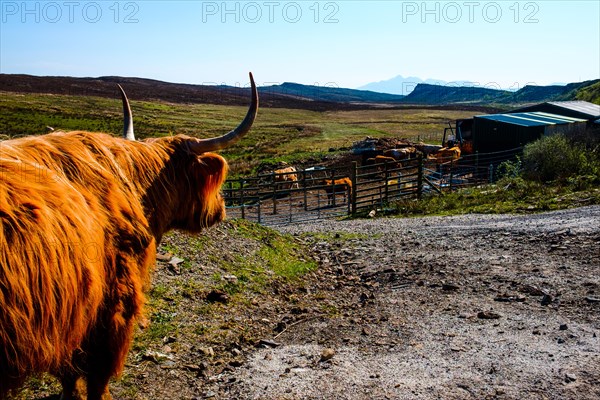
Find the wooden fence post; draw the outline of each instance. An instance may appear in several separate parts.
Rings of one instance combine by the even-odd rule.
[[[350,198],[351,204],[351,215],[355,215],[357,211],[357,175],[358,163],[354,160],[352,164],[351,175],[351,181],[352,185],[351,192],[351,200]]]
[[[332,170],[331,182],[332,188],[331,187],[333,197],[332,198],[331,202],[331,206],[335,208],[336,206],[336,199],[335,180],[335,169]]]
[[[228,181],[227,183],[228,189],[226,189],[226,193],[228,194],[228,199],[229,197],[232,201],[232,205],[234,204],[233,200],[234,198],[233,181]]]
[[[321,216],[321,191],[319,190],[317,190],[317,215],[319,219]]]
[[[291,223],[292,222],[293,206],[293,192],[290,192],[290,196],[288,197],[289,209],[289,217],[288,221]]]
[[[308,211],[307,200],[307,193],[306,176],[306,172],[304,169],[302,172],[302,179],[303,191],[304,211]]]
[[[388,203],[388,194],[389,194],[388,190],[389,170],[388,164],[388,160],[385,160],[385,171],[384,176],[385,180],[384,195],[384,202],[387,203]],[[383,209],[383,205],[382,203],[382,207]]]
[[[277,213],[277,186],[276,175],[274,171],[273,174],[273,215],[276,215]]]
[[[422,199],[423,185],[424,165],[423,156],[419,153],[418,160],[418,165],[417,186],[417,197],[420,201],[421,197]]]

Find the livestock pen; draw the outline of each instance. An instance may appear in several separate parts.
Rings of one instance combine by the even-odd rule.
[[[350,193],[333,190],[333,195],[329,194],[328,190],[332,184],[327,185],[325,179],[336,179],[336,170],[329,168],[316,168],[307,170],[279,173],[261,174],[254,176],[228,180],[223,187],[223,191],[229,217],[252,220],[262,224],[271,225],[285,224],[323,218],[328,218],[348,215],[350,211]],[[281,179],[280,175],[295,175],[298,180]]]
[[[287,172],[275,172],[227,180],[223,188],[228,217],[248,219],[265,225],[281,225],[328,218],[336,218],[367,213],[374,209],[379,210],[386,209],[390,203],[407,198],[419,199],[425,194],[432,193],[442,195],[446,192],[494,182],[498,176],[498,168],[504,161],[515,160],[523,149],[519,148],[511,150],[492,153],[476,153],[457,159],[430,159],[423,157],[399,161],[388,161],[367,165],[360,165],[356,162],[335,168],[317,167]],[[343,177],[349,184],[341,184]],[[351,171],[349,175],[341,171]]]

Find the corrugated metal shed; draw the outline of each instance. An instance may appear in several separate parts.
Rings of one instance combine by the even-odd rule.
[[[600,105],[599,105],[584,101],[558,101],[554,102],[547,102],[521,108],[510,111],[509,113],[534,112],[546,112],[554,114],[577,118],[581,118],[591,122],[599,118],[600,118]]]
[[[586,120],[541,112],[529,112],[525,113],[503,114],[482,115],[477,117],[524,126],[537,126],[546,125],[565,124],[577,122],[586,122]]]
[[[594,118],[600,117],[600,105],[584,101],[564,101],[560,102],[549,102],[550,105],[574,111],[588,116],[593,119]]]
[[[524,112],[520,113],[483,115],[474,117],[473,134],[473,149],[480,152],[489,152],[507,150],[522,146],[538,139],[542,136],[557,133],[568,133],[583,131],[588,120],[543,112]]]

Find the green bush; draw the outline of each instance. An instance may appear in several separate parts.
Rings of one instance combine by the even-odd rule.
[[[497,169],[496,173],[497,179],[510,178],[515,178],[520,176],[523,170],[521,158],[518,156],[512,161],[505,161],[500,164]]]
[[[525,146],[523,154],[523,173],[526,178],[543,182],[548,181],[567,181],[568,179],[578,175],[583,175],[599,177],[600,169],[598,160],[593,151],[586,150],[586,147],[582,143],[570,141],[564,135],[559,134],[543,137],[537,141]]]

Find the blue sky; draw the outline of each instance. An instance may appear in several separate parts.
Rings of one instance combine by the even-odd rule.
[[[0,0],[0,72],[40,75],[95,76],[115,75],[132,76],[187,83],[247,84],[247,71],[253,71],[259,84],[291,82],[355,88],[371,82],[389,79],[398,75],[447,80],[470,80],[482,86],[521,87],[526,84],[544,85],[557,82],[571,82],[600,78],[600,1],[461,1],[449,2],[397,1],[169,1],[12,1]]]

